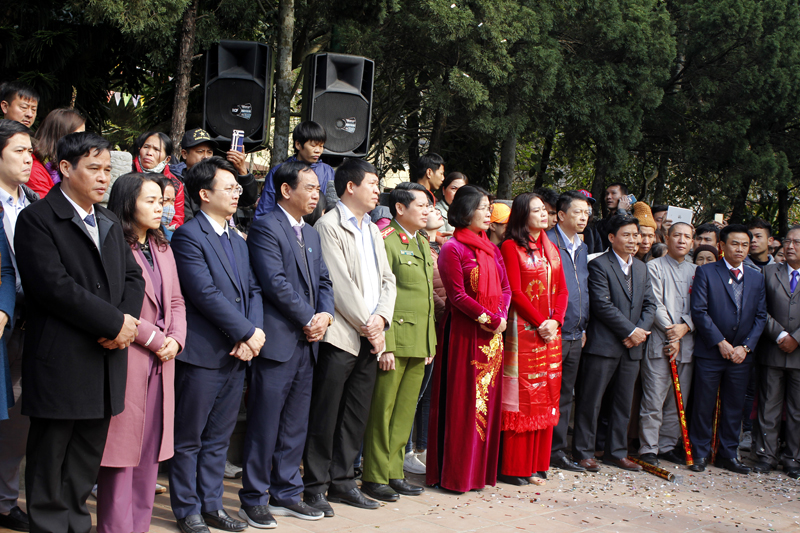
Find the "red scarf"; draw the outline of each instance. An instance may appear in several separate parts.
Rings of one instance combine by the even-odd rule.
[[[546,235],[545,231],[541,230],[537,239],[535,241],[529,234],[529,240],[532,250],[537,249],[540,251],[550,264],[552,268],[559,268],[561,260],[560,253]]]
[[[453,238],[466,245],[475,252],[479,270],[477,298],[478,303],[495,315],[498,311],[502,300],[502,293],[501,280],[496,261],[496,255],[500,250],[489,240],[484,232],[476,233],[466,228],[459,228],[454,231]]]

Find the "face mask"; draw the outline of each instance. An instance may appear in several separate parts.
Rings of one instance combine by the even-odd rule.
[[[170,204],[168,205],[164,205],[163,208],[162,219],[161,219],[163,226],[167,227],[170,225],[175,214],[175,209],[174,205]]]
[[[166,159],[151,169],[146,169],[143,165],[140,158],[138,158],[140,167],[144,173],[158,173],[158,174],[162,173],[167,164],[167,159]]]

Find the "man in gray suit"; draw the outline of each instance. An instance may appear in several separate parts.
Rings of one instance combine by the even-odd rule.
[[[800,349],[798,343],[800,339],[800,288],[798,284],[800,277],[800,226],[794,226],[789,229],[783,243],[786,264],[769,264],[763,268],[765,278],[768,318],[759,351],[761,367],[759,374],[758,422],[760,430],[754,437],[756,463],[752,470],[763,473],[768,472],[780,463],[787,475],[796,479],[800,477]],[[779,459],[778,440],[784,402],[786,403],[786,446]]]
[[[625,215],[618,215],[611,218],[606,226],[611,249],[589,263],[590,318],[587,330],[587,342],[583,351],[576,390],[577,394],[573,451],[573,459],[587,470],[595,472],[599,470],[594,454],[597,421],[604,394],[612,384],[611,400],[612,404],[603,458],[605,462],[627,470],[639,471],[642,467],[627,459],[627,430],[630,416],[634,383],[639,372],[643,349],[655,316],[656,304],[647,268],[644,263],[634,257],[639,230],[638,219]]]

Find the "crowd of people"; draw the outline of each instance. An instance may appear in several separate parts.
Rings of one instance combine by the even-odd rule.
[[[86,501],[96,484],[98,532],[147,532],[150,527],[160,464],[168,461],[170,506],[183,533],[278,527],[277,517],[317,520],[336,515],[332,502],[368,509],[425,491],[405,474],[425,474],[425,485],[460,493],[500,483],[545,485],[550,468],[597,473],[601,462],[631,472],[666,461],[702,472],[711,463],[742,475],[782,468],[786,475],[800,479],[800,298],[794,299],[800,272],[800,225],[775,240],[768,222],[692,224],[667,220],[668,207],[634,203],[623,183],[609,184],[603,199],[609,215],[599,218],[595,199],[587,190],[523,192],[510,202],[499,200],[458,172],[445,173],[445,159],[430,152],[411,165],[410,180],[382,193],[377,169],[365,160],[347,159],[335,169],[320,160],[327,134],[319,124],[302,121],[293,132],[295,155],[269,172],[261,194],[239,151],[222,152],[202,128],[186,132],[177,164],[169,137],[157,131],[142,133],[135,144],[132,169],[111,183],[111,145],[71,109],[52,110],[32,134],[39,97],[31,88],[13,81],[0,88],[0,202],[3,208],[0,256],[0,526],[20,531],[88,533],[93,525]],[[243,398],[247,415],[237,516],[231,516],[223,506],[223,478],[231,473],[228,450]],[[25,455],[26,512],[19,507],[19,465]],[[240,207],[257,205],[252,225],[235,224]]]

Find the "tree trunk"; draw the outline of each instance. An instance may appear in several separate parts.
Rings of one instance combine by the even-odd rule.
[[[654,205],[662,205],[666,182],[668,177],[668,169],[669,159],[668,154],[662,153],[659,161],[658,174],[656,181],[653,202]]]
[[[440,110],[436,110],[431,138],[430,150],[429,151],[440,154],[444,130],[447,122],[447,116]]]
[[[180,143],[185,131],[189,93],[191,85],[191,77],[192,61],[196,30],[196,22],[199,0],[192,0],[184,13],[180,34],[179,53],[178,63],[175,76],[175,89],[171,129],[171,136],[173,143],[173,159],[177,159],[180,154],[181,148]]]
[[[545,142],[543,148],[539,168],[537,171],[534,187],[539,188],[544,186],[544,180],[551,156],[555,135],[555,131],[549,131],[546,136]]]
[[[516,161],[517,135],[513,130],[504,139],[501,145],[497,193],[497,197],[501,199],[512,199],[512,186]]]
[[[778,190],[778,235],[785,238],[788,232],[789,224],[788,220],[789,216],[789,192],[787,187],[783,187]]]
[[[746,214],[747,198],[749,194],[750,187],[753,180],[753,176],[746,176],[741,179],[740,186],[735,198],[733,199],[732,212],[729,223],[732,224],[738,224],[744,222]]]
[[[292,55],[294,28],[294,0],[279,0],[279,19],[281,23],[279,30],[278,43],[275,122],[275,127],[271,157],[271,166],[275,166],[287,159],[289,150],[289,137],[292,88]]]
[[[595,162],[595,174],[591,190],[592,195],[601,206],[603,217],[607,216],[608,212],[604,199],[605,193],[605,182],[609,167],[609,157],[606,151],[598,146]]]

